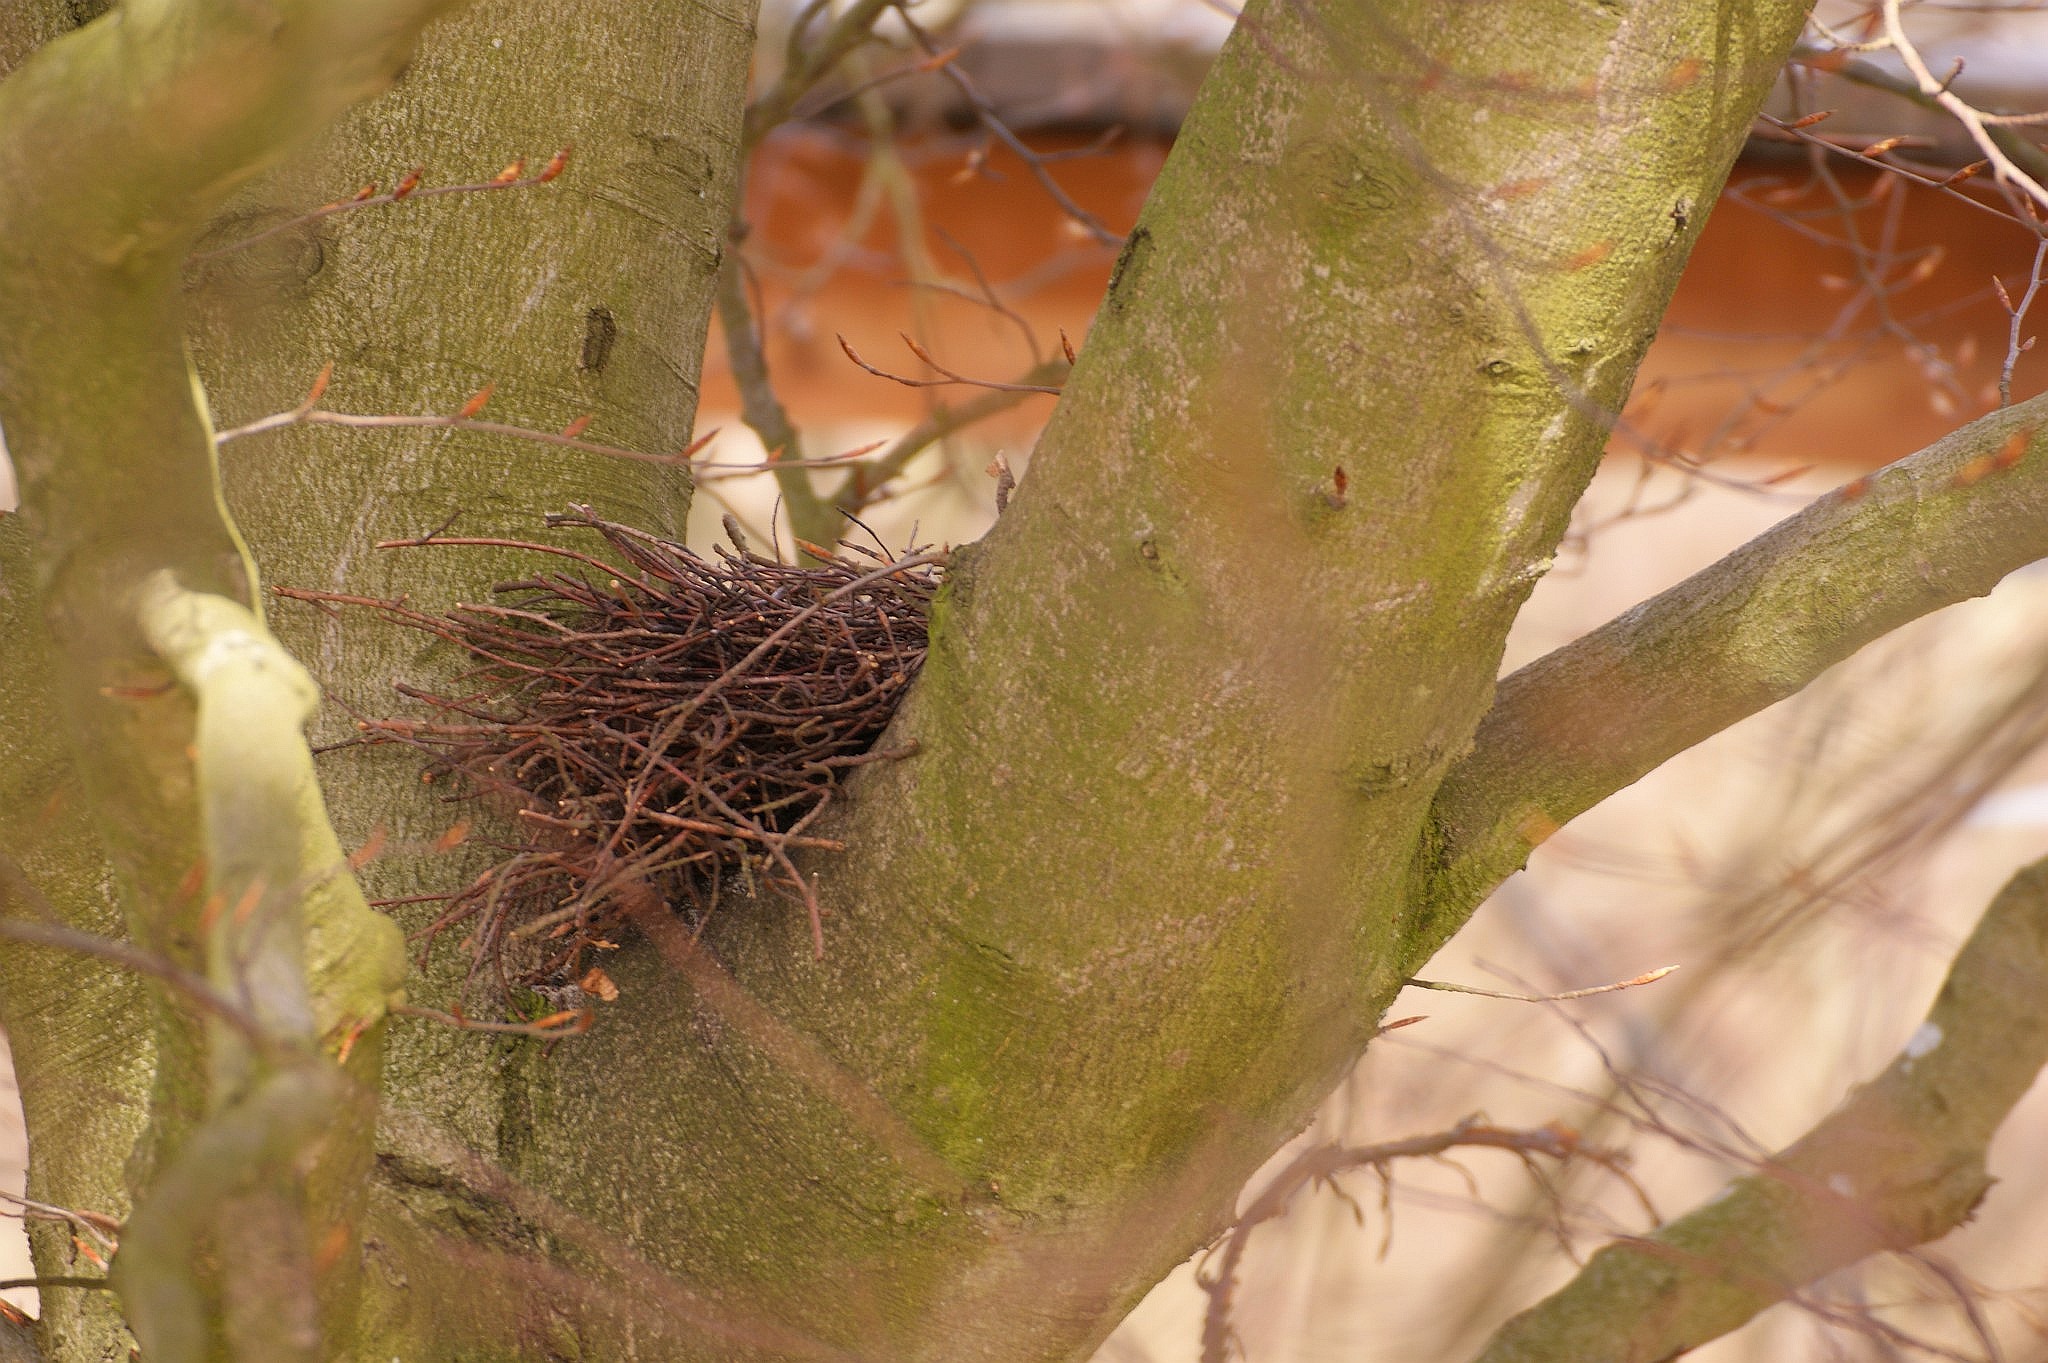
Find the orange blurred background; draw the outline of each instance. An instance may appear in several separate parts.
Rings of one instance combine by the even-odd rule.
[[[1701,238],[1637,386],[1628,423],[1690,458],[1751,454],[1796,463],[1878,464],[1912,451],[1993,404],[2009,325],[1990,283],[2002,273],[2016,297],[2024,287],[2032,242],[2018,226],[1957,196],[1880,180],[1870,166],[1837,160],[1838,189],[1863,209],[1847,217],[1798,157],[1752,156],[1741,165]],[[999,146],[983,160],[981,140],[941,135],[901,141],[894,150],[924,218],[905,234],[884,205],[852,229],[872,151],[859,137],[814,124],[780,131],[758,154],[746,196],[752,233],[743,245],[765,304],[771,377],[799,428],[819,431],[877,422],[906,426],[969,389],[905,387],[863,372],[840,351],[840,334],[871,364],[910,377],[931,377],[898,336],[918,333],[942,363],[972,377],[1013,381],[1036,360],[1056,355],[1061,330],[1080,345],[1115,256],[1068,220],[1018,157]],[[1046,168],[1074,200],[1119,232],[1132,225],[1170,144],[1141,135],[1088,155],[1082,138],[1037,139],[1038,149],[1063,158]],[[721,338],[714,334],[703,377],[708,424],[739,408]],[[1040,397],[980,429],[982,443],[1016,446],[1043,420],[1050,401]],[[972,293],[977,267],[1014,318],[937,284]],[[2040,355],[2022,358],[2015,389],[2024,396],[2044,381]],[[922,272],[906,258],[905,239],[928,257]]]

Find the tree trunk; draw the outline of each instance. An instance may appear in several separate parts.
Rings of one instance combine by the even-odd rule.
[[[865,772],[838,832],[855,850],[823,868],[835,932],[821,968],[798,969],[795,927],[765,942],[737,927],[718,942],[746,986],[854,1071],[963,1177],[966,1206],[907,1215],[892,1292],[915,1303],[885,1351],[913,1357],[1056,1358],[1082,1355],[1144,1290],[1222,1226],[1236,1190],[1355,1059],[1404,978],[1442,938],[1411,875],[1435,789],[1488,704],[1505,631],[1557,542],[1750,117],[1800,26],[1804,7],[1252,4],[1222,54],[1125,251],[1076,369],[1011,512],[952,578],[923,679],[893,737],[919,741],[918,758]]]

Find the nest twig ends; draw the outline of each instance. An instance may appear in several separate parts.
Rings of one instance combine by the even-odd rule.
[[[712,558],[577,508],[546,523],[595,531],[620,562],[553,545],[432,535],[408,545],[517,547],[570,560],[581,569],[499,584],[493,602],[430,615],[398,602],[281,588],[278,594],[317,603],[368,606],[389,621],[452,642],[477,662],[442,694],[399,683],[399,692],[428,707],[427,718],[363,720],[361,742],[404,742],[429,754],[429,777],[456,776],[458,797],[509,797],[524,837],[497,845],[503,856],[467,886],[446,896],[446,908],[422,934],[428,943],[453,926],[472,924],[465,943],[476,967],[494,967],[502,984],[551,984],[575,978],[587,950],[608,946],[653,891],[699,927],[734,879],[771,886],[807,909],[816,953],[825,949],[819,903],[791,853],[840,845],[809,832],[848,768],[908,754],[874,747],[925,657],[928,612],[944,554],[917,551],[892,560],[859,548],[805,567],[753,554],[741,539]]]

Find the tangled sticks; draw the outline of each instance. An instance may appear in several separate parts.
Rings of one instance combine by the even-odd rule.
[[[875,566],[836,556],[802,568],[750,553],[741,538],[713,559],[578,508],[547,523],[596,531],[625,566],[554,545],[434,536],[407,544],[516,547],[568,559],[596,572],[592,580],[564,572],[498,585],[498,602],[429,615],[396,602],[279,587],[279,595],[324,604],[370,607],[390,622],[452,642],[478,661],[452,696],[398,686],[433,712],[425,719],[363,720],[363,742],[407,742],[431,754],[429,778],[453,772],[467,794],[510,796],[526,836],[501,846],[503,857],[448,901],[425,938],[475,919],[465,946],[506,983],[547,984],[574,977],[584,952],[615,934],[651,890],[700,925],[732,878],[761,879],[808,909],[815,951],[824,950],[819,906],[790,853],[839,845],[807,833],[847,768],[908,753],[872,747],[922,663],[940,552],[913,553],[890,562],[857,547]]]

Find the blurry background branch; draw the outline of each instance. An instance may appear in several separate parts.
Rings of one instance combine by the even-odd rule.
[[[1689,1214],[1644,1237],[1622,1238],[1599,1252],[1568,1287],[1510,1321],[1480,1356],[1480,1363],[1649,1363],[1674,1357],[1734,1328],[1828,1272],[1879,1251],[1908,1249],[1942,1236],[1968,1218],[1992,1183],[1984,1165],[1989,1141],[2048,1059],[2048,869],[2046,860],[2021,871],[1994,900],[1957,957],[1931,1011],[1890,1066],[1799,1141]]]
[[[1378,1178],[1382,1192],[1381,1211],[1386,1223],[1382,1255],[1392,1240],[1391,1164],[1398,1159],[1439,1158],[1460,1149],[1494,1149],[1512,1152],[1529,1165],[1538,1156],[1561,1162],[1582,1156],[1611,1169],[1620,1167],[1612,1153],[1586,1149],[1572,1131],[1555,1124],[1533,1129],[1505,1129],[1474,1116],[1436,1133],[1364,1145],[1320,1144],[1301,1150],[1280,1169],[1244,1210],[1223,1238],[1198,1262],[1197,1279],[1209,1299],[1202,1332],[1201,1363],[1227,1363],[1234,1352],[1244,1352],[1231,1326],[1231,1312],[1252,1230],[1283,1215],[1301,1192],[1319,1187],[1341,1192],[1363,1223],[1363,1210],[1335,1183],[1339,1175],[1369,1168]]]
[[[762,311],[749,297],[750,279],[742,248],[747,234],[742,197],[735,200],[735,217],[717,280],[716,305],[734,383],[741,398],[743,420],[760,438],[773,472],[795,539],[829,547],[840,538],[843,523],[836,507],[821,498],[807,469],[802,441],[768,375]],[[773,86],[749,104],[744,124],[741,174],[745,176],[745,157],[791,115],[800,99],[874,38],[874,24],[896,5],[895,0],[861,0],[832,18],[814,41],[805,41],[817,16],[829,13],[828,0],[814,0],[803,8],[788,34],[783,73]],[[876,139],[870,175],[881,176],[896,153],[886,132]]]
[[[829,0],[808,0],[793,23],[786,37],[783,68],[773,85],[752,100],[746,114],[742,136],[742,155],[750,153],[768,134],[791,118],[802,98],[832,74],[844,58],[873,40],[875,24],[888,12],[899,7],[899,0],[859,0],[834,14]],[[820,17],[826,19],[823,28],[812,36]]]
[[[843,537],[851,520],[884,495],[884,488],[923,450],[1035,393],[1057,391],[1048,384],[1071,366],[1040,354],[1028,326],[1004,305],[970,252],[951,242],[973,276],[972,287],[949,280],[931,258],[924,208],[900,148],[898,119],[882,88],[916,75],[947,82],[968,98],[980,123],[1017,156],[1069,220],[1106,241],[1117,238],[1068,196],[1046,168],[1051,158],[1025,143],[954,63],[961,50],[943,47],[892,0],[860,0],[820,25],[824,3],[806,4],[788,29],[781,73],[748,109],[743,146],[749,152],[796,115],[806,96],[819,90],[829,106],[849,101],[868,139],[856,209],[820,269],[826,269],[865,238],[885,209],[890,219],[894,253],[911,294],[915,351],[941,374],[947,372],[925,347],[934,343],[929,294],[936,292],[967,299],[1022,325],[1033,362],[1006,401],[977,400],[946,407],[934,401],[924,423],[895,442],[883,459],[851,470],[832,491],[824,491],[808,468],[803,438],[771,379],[767,358],[769,317],[753,265],[744,253],[751,229],[738,208],[716,287],[717,314],[742,418],[763,444],[794,541],[829,547]],[[924,57],[890,72],[874,72],[873,48],[891,45],[875,31],[885,19],[911,36]]]

